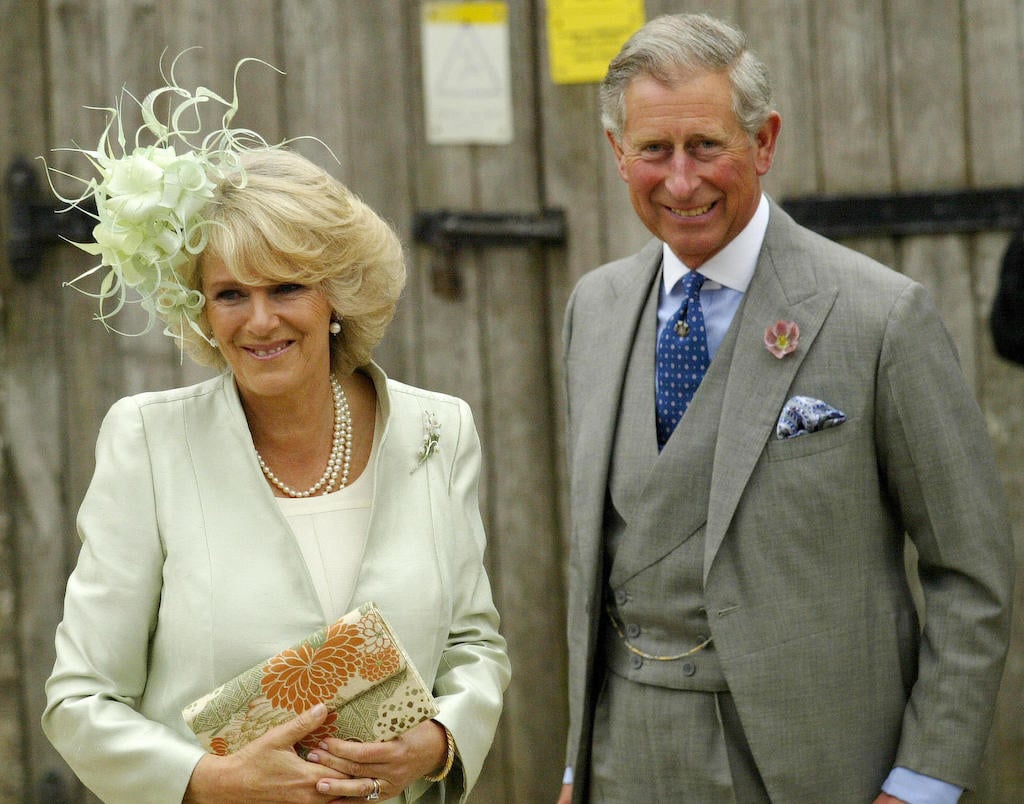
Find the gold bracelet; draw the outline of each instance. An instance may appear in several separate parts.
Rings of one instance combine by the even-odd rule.
[[[456,747],[454,739],[450,731],[443,724],[439,724],[444,729],[447,743],[447,752],[444,764],[440,771],[434,775],[426,775],[423,777],[426,781],[433,782],[439,782],[446,778],[453,766],[456,755]]]

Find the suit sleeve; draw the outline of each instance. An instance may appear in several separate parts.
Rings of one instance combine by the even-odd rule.
[[[95,473],[76,520],[82,545],[77,564],[67,583],[63,620],[56,633],[56,663],[46,686],[47,703],[41,723],[47,736],[83,782],[104,801],[181,802],[194,766],[203,755],[203,749],[136,710],[147,684],[149,641],[156,625],[162,588],[163,551],[156,517],[147,441],[139,411],[132,399],[124,399],[110,409],[97,440]]]
[[[589,670],[582,665],[586,662],[578,635],[584,632],[586,620],[585,612],[578,595],[569,595],[567,603],[568,684],[569,727],[567,735],[565,779],[571,779],[577,764],[577,752],[583,728],[585,697],[584,689]],[[579,290],[578,285],[571,295],[565,310],[562,334],[563,340],[563,377],[566,405],[567,436],[566,441],[567,472],[571,472],[572,464],[573,437],[571,431],[573,416],[570,376],[569,376],[575,306]],[[569,573],[573,574],[578,568],[578,563],[575,559],[575,532],[570,547]],[[576,584],[570,584],[570,588],[575,588]]]
[[[897,300],[889,317],[880,357],[877,409],[878,451],[890,494],[898,507],[903,524],[918,552],[918,569],[926,607],[917,676],[904,717],[899,750],[894,764],[965,787],[973,786],[990,725],[1008,643],[1014,566],[1011,536],[1001,486],[982,415],[960,371],[952,343],[921,286],[912,283]]]
[[[494,737],[502,707],[502,697],[511,677],[505,641],[499,633],[499,617],[494,605],[484,564],[485,534],[479,509],[478,492],[481,462],[481,448],[469,406],[460,400],[457,444],[449,479],[449,497],[452,508],[453,533],[440,536],[453,539],[454,563],[450,579],[453,597],[452,622],[435,680],[434,691],[440,712],[437,718],[452,734],[458,748],[461,772],[455,769],[445,782],[445,797],[462,801],[476,782]],[[422,792],[413,788],[412,796]]]

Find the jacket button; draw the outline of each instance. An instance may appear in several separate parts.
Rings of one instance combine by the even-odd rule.
[[[641,633],[641,629],[639,625],[635,623],[629,623],[626,627],[626,633],[628,637],[633,638],[639,637]]]
[[[686,676],[693,676],[696,671],[696,664],[690,661],[686,661],[681,665],[681,669],[682,673]]]
[[[615,592],[615,600],[618,605],[624,605],[628,601],[629,597],[625,590],[620,589]]]
[[[643,667],[644,661],[642,657],[634,654],[630,656],[630,665],[632,669],[637,670],[641,669]]]

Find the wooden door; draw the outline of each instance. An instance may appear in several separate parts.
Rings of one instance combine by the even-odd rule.
[[[411,237],[415,212],[446,208],[489,213],[539,210],[542,198],[536,141],[533,5],[511,3],[515,136],[511,146],[429,146],[422,135],[420,3],[371,0],[2,0],[5,75],[20,77],[5,83],[0,116],[12,136],[0,142],[3,160],[44,154],[59,169],[71,166],[69,154],[50,151],[69,142],[95,143],[104,123],[103,115],[82,107],[110,105],[123,84],[139,97],[159,84],[158,61],[199,45],[179,62],[178,79],[184,87],[202,84],[230,96],[232,68],[242,57],[258,57],[285,70],[284,77],[253,63],[241,72],[239,125],[252,127],[272,141],[313,133],[332,147],[337,163],[316,143],[302,142],[295,147],[336,174],[394,224],[407,243],[410,273],[407,292],[378,359],[393,377],[464,397],[471,403],[486,453],[481,492],[489,538],[488,566],[516,670],[500,731],[475,797],[483,801],[541,801],[558,789],[563,763],[564,619],[551,358],[553,334],[547,292],[550,255],[537,247],[467,248],[454,255],[463,286],[457,295],[435,293],[431,270],[442,255]],[[0,615],[18,627],[0,631],[4,649],[0,677],[4,692],[0,739],[18,761],[0,771],[0,800],[78,800],[86,795],[39,731],[43,683],[53,663],[53,629],[60,617],[64,581],[78,554],[73,518],[92,471],[92,449],[100,420],[111,403],[123,394],[193,382],[208,373],[181,361],[173,343],[155,333],[135,339],[116,338],[93,321],[94,303],[60,285],[91,265],[91,258],[69,246],[48,245],[38,275],[23,281],[4,273],[4,430],[7,476],[0,560]]]
[[[771,71],[783,124],[775,161],[764,185],[779,202],[811,195],[878,194],[1024,185],[1024,6],[1022,0],[862,0],[646,0],[647,19],[664,13],[706,12],[738,24]],[[1017,548],[1016,614],[1009,656],[979,789],[964,800],[1007,801],[1019,799],[1024,791],[1024,765],[1020,761],[1024,727],[1020,714],[1024,709],[1024,540],[1024,369],[998,358],[992,347],[986,323],[1008,229],[987,231],[860,237],[845,242],[923,283],[931,292],[958,347],[962,367],[984,410],[1009,498]],[[569,240],[563,262],[550,278],[552,318],[561,310],[575,280],[596,265],[635,252],[649,236],[635,217],[599,126],[596,91],[594,85],[554,85],[546,75],[546,43],[542,37],[540,93],[542,171],[546,205],[566,210]]]
[[[257,56],[285,70],[286,76],[252,64],[240,76],[241,123],[273,139],[314,133],[331,146],[338,163],[312,142],[296,146],[336,174],[394,223],[407,244],[410,274],[405,298],[378,358],[392,377],[461,396],[471,402],[486,454],[481,493],[489,539],[487,560],[515,671],[502,723],[474,800],[486,802],[553,801],[561,778],[565,733],[564,568],[569,517],[565,499],[560,352],[561,313],[575,279],[598,264],[634,252],[648,237],[633,212],[598,123],[596,85],[555,85],[549,75],[544,0],[508,0],[514,135],[505,145],[431,145],[425,135],[420,0],[1,0],[0,160],[46,154],[59,167],[69,162],[52,148],[98,138],[104,118],[82,106],[110,104],[123,84],[139,94],[159,84],[159,53],[201,46],[182,60],[179,79],[230,94],[232,68],[241,57]],[[883,192],[1024,184],[1024,0],[646,0],[646,14],[702,10],[739,22],[772,70],[784,123],[777,159],[766,186],[778,200],[815,193]],[[100,418],[113,400],[127,393],[188,383],[203,377],[159,334],[133,339],[114,337],[92,321],[93,303],[60,286],[92,263],[68,245],[46,247],[38,275],[25,281],[0,268],[3,324],[0,345],[3,486],[0,490],[0,755],[16,760],[0,762],[0,801],[82,801],[86,796],[38,728],[65,580],[78,552],[73,517],[92,471],[92,450]],[[1024,370],[996,358],[987,337],[986,316],[1007,231],[967,234],[861,238],[848,243],[925,282],[939,302],[990,424],[1011,502],[1018,542],[1024,533]],[[563,245],[465,243],[450,253],[417,241],[412,224],[418,214],[447,209],[476,214],[538,213],[547,207],[565,213],[567,239]],[[1024,618],[1019,616],[978,800],[1013,800],[1024,788],[1020,761]],[[458,295],[435,283],[435,268],[454,271],[462,283]],[[0,195],[0,226],[6,236],[10,196]]]
[[[415,275],[405,313],[411,318],[413,375],[419,384],[455,393],[471,403],[484,446],[486,468],[482,491],[488,529],[488,563],[513,667],[513,682],[506,696],[500,735],[474,798],[482,802],[548,801],[557,790],[564,760],[565,701],[564,606],[561,535],[558,527],[556,469],[558,464],[551,356],[552,331],[549,316],[550,267],[559,255],[531,245],[500,246],[466,245],[447,255],[429,245],[414,246]],[[514,135],[509,145],[428,145],[423,131],[422,58],[418,33],[410,37],[408,84],[414,103],[409,117],[413,182],[409,194],[420,213],[446,209],[485,214],[539,213],[545,199],[537,150],[536,27],[533,2],[509,3],[509,19]],[[433,275],[451,258],[462,288],[455,296],[440,292]],[[420,19],[406,18],[415,32]]]

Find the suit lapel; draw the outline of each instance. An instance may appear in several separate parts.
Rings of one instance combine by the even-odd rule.
[[[798,247],[795,241],[805,233],[773,202],[768,230],[755,273],[737,316],[738,332],[723,403],[713,466],[705,543],[704,574],[705,581],[748,480],[769,439],[774,437],[774,427],[803,359],[811,348],[836,298],[836,287],[821,285],[809,250]],[[799,345],[796,351],[780,359],[771,355],[763,345],[764,330],[779,319],[796,321],[800,329]]]
[[[598,302],[600,309],[577,310],[574,314],[573,342],[582,337],[586,341],[572,348],[592,351],[593,355],[578,362],[590,374],[573,377],[577,422],[572,428],[574,432],[587,434],[587,438],[575,445],[572,473],[581,480],[575,484],[574,510],[578,532],[587,539],[580,544],[585,566],[598,569],[605,499],[612,449],[626,370],[637,325],[652,283],[661,269],[661,241],[652,241],[609,283],[607,296]],[[599,326],[588,323],[595,315],[605,325]]]

